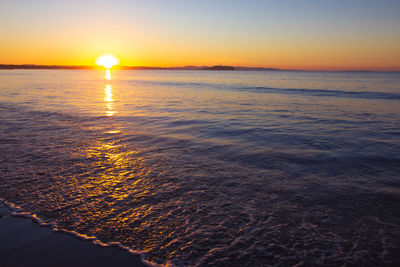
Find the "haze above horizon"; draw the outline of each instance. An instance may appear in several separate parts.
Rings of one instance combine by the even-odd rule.
[[[167,67],[191,65],[204,66],[221,65],[246,66],[289,69],[338,70],[400,70],[400,1],[392,0],[380,1],[376,0],[326,1],[307,0],[263,1],[232,1],[223,0],[219,1],[205,0],[200,2],[179,0],[165,1],[158,0],[142,1],[79,1],[75,0],[65,1],[30,1],[24,0],[18,1],[4,0],[0,12],[0,32],[2,39],[0,50],[0,64],[83,65],[93,65],[98,56],[105,53],[112,53],[120,59],[121,65]]]

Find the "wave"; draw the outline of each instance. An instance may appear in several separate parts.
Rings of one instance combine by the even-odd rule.
[[[375,99],[400,100],[400,94],[383,92],[365,91],[347,91],[337,90],[315,89],[303,89],[281,88],[259,87],[243,87],[238,90],[247,90],[258,91],[266,93],[286,94],[293,95],[304,95],[322,97],[331,97],[352,98]]]
[[[30,212],[23,211],[22,208],[13,203],[6,200],[0,197],[0,204],[3,203],[7,206],[10,211],[12,216],[17,217],[27,218],[37,223],[41,226],[51,228],[55,232],[60,232],[71,235],[79,239],[87,241],[91,241],[95,245],[103,247],[116,247],[120,249],[124,250],[133,255],[140,256],[141,261],[147,265],[151,267],[158,267],[163,266],[149,261],[148,262],[145,258],[144,252],[137,251],[123,245],[119,242],[103,242],[99,240],[96,236],[90,236],[74,231],[59,228],[56,223],[50,223],[46,222],[39,217],[35,214]]]
[[[400,93],[369,91],[352,91],[328,89],[293,88],[280,88],[261,86],[252,86],[250,85],[246,86],[234,84],[231,85],[214,83],[188,82],[177,82],[159,81],[139,80],[137,81],[130,81],[131,83],[135,83],[167,86],[192,88],[197,89],[205,89],[228,90],[274,94],[297,95],[321,97],[355,98],[364,99],[396,100],[400,100]]]

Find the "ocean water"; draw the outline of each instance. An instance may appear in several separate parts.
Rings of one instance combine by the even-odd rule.
[[[105,79],[103,71],[71,70],[1,70],[0,78],[0,197],[19,207],[19,212],[33,215],[55,228],[95,237],[97,243],[116,244],[141,254],[146,261],[163,265],[279,266],[306,265],[395,265],[400,263],[400,73],[386,73],[198,71],[112,71],[110,80]]]

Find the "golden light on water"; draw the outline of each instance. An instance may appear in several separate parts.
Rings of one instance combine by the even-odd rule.
[[[108,70],[119,63],[119,60],[114,56],[110,54],[106,54],[99,56],[96,60],[96,64],[102,66]]]
[[[105,90],[105,96],[104,100],[106,103],[106,114],[107,116],[111,116],[115,114],[115,111],[113,111],[113,98],[112,89],[111,85],[107,84]]]
[[[104,100],[107,102],[111,102],[113,101],[112,96],[113,96],[112,93],[112,89],[111,85],[107,85],[105,89],[106,98],[105,96]]]
[[[106,72],[106,76],[104,77],[108,80],[111,80],[111,73],[109,69],[107,69]]]

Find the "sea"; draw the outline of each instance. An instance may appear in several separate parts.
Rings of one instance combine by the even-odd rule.
[[[148,264],[170,266],[336,266],[395,266],[400,264],[400,73],[275,71],[112,70],[107,76],[103,70],[0,70],[0,196],[16,213],[25,214],[54,229],[73,233],[101,245],[115,245],[141,256]]]

